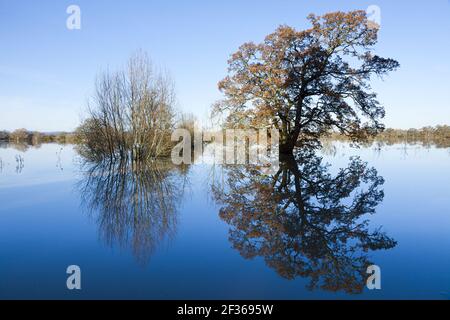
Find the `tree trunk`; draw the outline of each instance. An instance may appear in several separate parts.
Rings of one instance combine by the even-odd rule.
[[[293,154],[293,150],[295,146],[295,144],[294,144],[289,141],[285,142],[280,142],[279,150],[280,154],[285,155],[291,155]]]
[[[282,130],[280,137],[280,143],[279,150],[280,154],[287,155],[292,155],[298,138],[298,134],[295,133],[297,132],[291,132],[290,134]]]
[[[287,155],[292,154],[295,144],[295,140],[293,144],[292,138],[289,132],[288,125],[287,121],[282,121],[282,125],[280,135],[280,140],[279,153],[285,155]]]

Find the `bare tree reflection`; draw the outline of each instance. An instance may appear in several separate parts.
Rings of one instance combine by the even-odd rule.
[[[20,152],[27,152],[30,147],[30,145],[26,143],[8,143],[8,147],[9,147]]]
[[[213,185],[212,189],[215,200],[221,205],[220,217],[230,225],[230,241],[244,258],[263,257],[267,265],[275,270],[281,276],[288,279],[293,279],[299,276],[310,278],[309,288],[350,293],[359,293],[363,290],[367,276],[366,269],[370,262],[369,252],[373,250],[389,249],[395,246],[396,242],[379,229],[370,230],[366,214],[373,214],[377,205],[383,200],[384,194],[381,188],[384,182],[375,169],[369,167],[358,158],[352,158],[350,164],[333,176],[328,166],[323,164],[321,158],[307,152],[283,159],[278,172],[272,176],[263,175],[258,167],[231,166],[226,169],[228,171],[226,185]]]
[[[20,174],[22,171],[24,167],[24,158],[20,155],[16,155],[15,158],[16,162],[16,166],[15,170],[17,174]]]
[[[155,248],[165,240],[169,239],[174,235],[176,228],[176,218],[177,207],[181,198],[186,181],[182,171],[175,168],[171,163],[163,161],[154,161],[145,165],[121,161],[110,161],[98,163],[89,162],[83,163],[84,173],[84,178],[79,184],[83,202],[91,214],[96,217],[101,238],[109,245],[130,248],[138,261],[144,264],[148,261]]]

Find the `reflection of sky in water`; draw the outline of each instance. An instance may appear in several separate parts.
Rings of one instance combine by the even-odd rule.
[[[100,239],[95,218],[84,212],[80,202],[80,195],[76,187],[79,172],[74,159],[75,154],[70,146],[44,145],[37,149],[31,148],[25,152],[0,147],[0,157],[4,165],[0,177],[0,249],[2,253],[0,264],[0,298],[7,298],[220,298],[346,298],[345,294],[319,291],[308,291],[305,287],[307,279],[297,278],[291,282],[282,278],[259,257],[252,260],[244,260],[228,241],[229,226],[218,217],[219,208],[212,199],[208,185],[210,168],[206,163],[193,166],[188,173],[190,185],[185,191],[178,210],[175,237],[158,246],[144,266],[138,263],[128,247],[108,246]],[[399,243],[394,249],[372,253],[372,260],[382,268],[382,291],[366,291],[351,298],[443,298],[442,292],[450,292],[450,190],[450,150],[397,145],[385,147],[379,152],[373,148],[353,149],[337,142],[335,152],[325,152],[325,160],[332,164],[330,172],[335,173],[339,167],[346,167],[350,155],[358,155],[376,169],[385,180],[383,187],[385,195],[383,202],[377,206],[377,213],[369,218],[371,227],[383,226],[383,230]],[[72,263],[80,265],[82,272],[82,292],[69,292],[65,287],[65,268]],[[16,173],[16,159],[18,153],[24,157],[24,167],[20,173]]]
[[[74,179],[73,154],[73,150],[71,146],[63,146],[55,144],[47,144],[37,148],[31,146],[25,151],[10,148],[0,147],[0,160],[3,164],[0,177],[0,188],[20,187],[30,185],[37,185]],[[18,170],[17,156],[23,157],[23,168]]]

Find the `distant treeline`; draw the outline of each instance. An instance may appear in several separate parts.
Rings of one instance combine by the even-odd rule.
[[[418,129],[413,128],[407,129],[395,129],[389,128],[385,130],[370,141],[368,142],[374,142],[376,141],[385,143],[389,145],[400,143],[416,144],[419,143],[423,145],[433,145],[444,148],[450,148],[450,126],[446,125],[439,125],[434,127],[429,126]],[[331,138],[339,140],[345,140],[345,137],[337,133],[332,133]]]
[[[382,142],[390,145],[400,143],[406,143],[415,144],[419,143],[423,145],[434,145],[438,147],[450,148],[450,126],[446,125],[424,127],[419,129],[396,129],[388,128],[368,142]],[[12,132],[4,131],[0,131],[0,142],[7,142],[17,144],[21,144],[38,145],[44,143],[76,144],[81,140],[79,130],[72,132],[68,132],[46,133],[31,131],[24,129],[18,129]],[[195,122],[195,116],[188,114],[182,116],[176,127],[188,129],[193,136]],[[346,140],[348,138],[338,133],[333,133],[328,137],[334,140]]]
[[[54,143],[65,144],[76,143],[76,135],[73,133],[64,132],[52,133],[45,133],[34,131],[30,131],[26,129],[18,129],[11,132],[7,131],[0,131],[0,142],[7,142],[17,144],[23,144],[38,145],[44,143]]]

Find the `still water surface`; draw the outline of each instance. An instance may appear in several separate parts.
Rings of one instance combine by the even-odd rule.
[[[73,147],[50,144],[25,149],[3,145],[0,150],[0,298],[125,299],[310,299],[318,298],[379,299],[450,299],[450,150],[400,145],[355,149],[343,143],[334,142],[320,154],[282,163],[277,175],[263,175],[259,169],[241,166],[221,167],[200,163],[187,167],[175,167],[168,163],[156,162],[153,169],[131,170],[117,166],[83,164]],[[371,264],[380,265],[382,273],[382,290],[365,289],[366,267]],[[66,287],[66,267],[73,264],[81,266],[82,291],[69,291]]]

